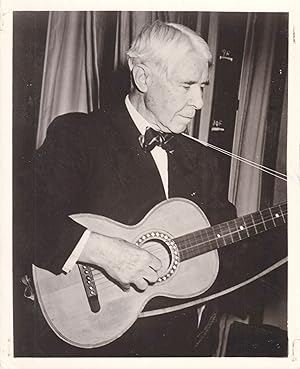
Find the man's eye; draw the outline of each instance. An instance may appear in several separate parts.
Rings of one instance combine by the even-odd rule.
[[[205,90],[203,89],[209,85],[209,81],[202,83],[200,86],[202,91]]]
[[[192,85],[187,84],[183,84],[182,86],[185,90],[189,90],[191,86]]]

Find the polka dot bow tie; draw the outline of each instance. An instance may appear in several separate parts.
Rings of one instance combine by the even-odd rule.
[[[172,141],[174,137],[174,135],[170,133],[160,132],[156,131],[153,129],[147,126],[145,134],[139,136],[139,141],[141,146],[144,151],[145,152],[149,152],[156,146],[158,146],[162,148],[169,153],[173,154],[174,150],[173,143]]]

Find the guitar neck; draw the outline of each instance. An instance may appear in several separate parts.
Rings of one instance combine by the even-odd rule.
[[[287,223],[287,203],[278,205],[259,211],[210,227],[206,228],[178,237],[174,239],[180,252],[180,261],[187,260],[210,251],[226,246],[251,237]]]

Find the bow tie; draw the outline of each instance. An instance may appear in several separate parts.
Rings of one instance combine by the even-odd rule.
[[[171,141],[174,137],[174,135],[170,133],[160,132],[156,131],[153,129],[149,127],[147,127],[144,135],[140,135],[139,137],[139,141],[141,146],[144,151],[145,152],[149,152],[156,146],[158,146],[162,148],[169,153],[173,153],[174,152],[174,148]]]

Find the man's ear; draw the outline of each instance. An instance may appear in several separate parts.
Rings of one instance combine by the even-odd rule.
[[[151,71],[148,67],[143,64],[135,64],[132,70],[132,75],[134,83],[137,89],[141,92],[147,92],[149,84],[151,83]]]

